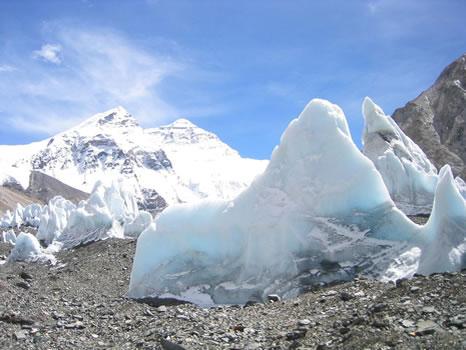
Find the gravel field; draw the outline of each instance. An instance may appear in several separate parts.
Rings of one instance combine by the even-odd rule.
[[[150,305],[125,298],[136,241],[126,240],[107,240],[59,253],[57,266],[21,263],[0,265],[0,349],[7,349],[176,349],[466,349],[466,272],[439,274],[427,277],[417,276],[411,280],[400,281],[395,285],[359,278],[351,282],[325,287],[292,300],[269,302],[247,306],[227,306],[205,309],[192,305]],[[0,244],[0,255],[7,255],[10,248],[7,244]]]

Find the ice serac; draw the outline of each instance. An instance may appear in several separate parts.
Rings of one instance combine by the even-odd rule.
[[[12,250],[8,258],[8,261],[17,261],[38,262],[36,261],[44,262],[48,262],[55,263],[55,258],[51,255],[47,254],[43,252],[39,242],[35,236],[29,233],[21,232],[17,237],[15,246]]]
[[[445,165],[439,172],[439,180],[437,185],[432,213],[424,228],[425,234],[431,242],[425,249],[425,251],[420,261],[419,272],[426,274],[437,272],[456,271],[464,267],[466,263],[466,203],[459,190],[453,177],[451,169],[449,165]]]
[[[291,122],[273,153],[269,164],[264,173],[256,178],[249,188],[232,201],[202,202],[196,205],[180,205],[169,208],[139,237],[128,294],[134,298],[155,295],[161,297],[169,296],[195,301],[204,295],[203,302],[222,303],[242,303],[252,299],[259,299],[272,292],[288,296],[298,293],[303,285],[339,279],[348,279],[359,269],[363,268],[375,274],[384,271],[385,266],[381,263],[388,249],[396,249],[399,241],[408,242],[422,240],[419,227],[411,222],[394,205],[379,173],[371,161],[360,152],[352,140],[345,117],[341,109],[327,101],[315,99],[309,103],[299,117]]]
[[[16,237],[17,239],[15,232],[12,230],[7,230],[9,231],[4,231],[2,232],[2,236],[3,242],[8,243],[12,245],[14,245],[16,242]]]
[[[373,102],[370,98],[366,97],[363,103],[363,113],[365,124],[363,136],[364,154],[371,159],[382,176],[392,198],[398,207],[408,214],[426,214],[430,213],[437,181],[437,170],[424,153],[410,138],[406,136],[390,116],[385,115],[382,109]]]
[[[150,213],[139,210],[136,199],[131,188],[123,182],[113,182],[109,184],[98,182],[87,201],[82,201],[76,206],[72,203],[60,197],[53,198],[45,209],[41,218],[41,223],[37,237],[47,245],[53,245],[49,250],[65,249],[92,242],[112,237],[117,238],[136,237],[153,221]]]
[[[48,204],[44,207],[40,217],[40,221],[37,234],[37,238],[46,245],[50,244],[61,235],[67,224],[71,212],[76,209],[76,206],[71,202],[59,196],[56,196],[50,200]]]

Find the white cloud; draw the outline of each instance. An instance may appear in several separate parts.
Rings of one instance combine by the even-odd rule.
[[[374,1],[370,1],[369,3],[368,1],[367,7],[368,5],[369,12],[373,14],[376,13],[379,8],[379,4],[378,3]]]
[[[10,65],[2,64],[0,64],[0,73],[5,72],[12,72],[16,70],[16,68]]]
[[[50,135],[70,127],[96,113],[121,105],[128,109],[143,125],[152,125],[184,115],[192,115],[190,111],[199,111],[205,108],[194,103],[180,110],[165,98],[163,87],[167,80],[174,79],[180,82],[191,79],[199,79],[199,72],[192,64],[188,65],[176,54],[171,55],[149,52],[122,34],[109,30],[84,30],[62,26],[52,32],[54,45],[47,44],[35,53],[36,57],[55,63],[63,62],[54,68],[26,59],[18,60],[18,72],[0,76],[0,103],[3,107],[0,123],[25,132],[38,133]],[[61,61],[61,52],[66,53],[66,61]]]
[[[61,59],[61,47],[60,45],[52,44],[43,44],[40,50],[37,50],[33,52],[33,56],[34,58],[38,58],[55,64],[60,64],[62,60]]]

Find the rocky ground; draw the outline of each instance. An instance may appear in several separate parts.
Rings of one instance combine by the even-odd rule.
[[[360,278],[351,282],[327,287],[292,300],[272,302],[247,306],[229,306],[205,309],[190,305],[154,306],[125,299],[136,242],[127,240],[108,240],[58,254],[59,263],[53,267],[37,264],[16,263],[0,266],[0,349],[66,349],[70,348],[91,349],[217,349],[466,349],[466,272],[419,277],[394,284],[385,284]],[[9,247],[3,243],[0,247],[0,255],[7,255]]]

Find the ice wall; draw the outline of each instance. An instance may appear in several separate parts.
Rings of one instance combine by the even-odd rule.
[[[280,145],[275,149],[266,171],[254,181],[250,187],[231,202],[207,202],[196,205],[173,206],[162,213],[156,223],[143,232],[138,241],[129,290],[130,297],[141,297],[149,295],[168,296],[189,299],[194,295],[204,295],[214,303],[235,303],[263,297],[267,292],[295,293],[300,284],[296,278],[304,271],[299,261],[305,259],[307,267],[316,266],[328,259],[339,265],[349,260],[354,267],[368,257],[379,252],[391,242],[408,242],[422,240],[419,227],[407,219],[394,205],[379,173],[372,162],[361,153],[352,141],[344,114],[339,107],[323,100],[312,100],[299,117],[291,122],[281,139]],[[351,273],[343,269],[338,274],[348,277]]]
[[[365,121],[363,137],[364,154],[371,159],[382,176],[392,198],[398,207],[408,214],[430,213],[437,181],[437,170],[424,153],[398,126],[389,116],[385,115],[382,109],[373,102],[370,98],[366,97],[363,103],[363,114]]]

